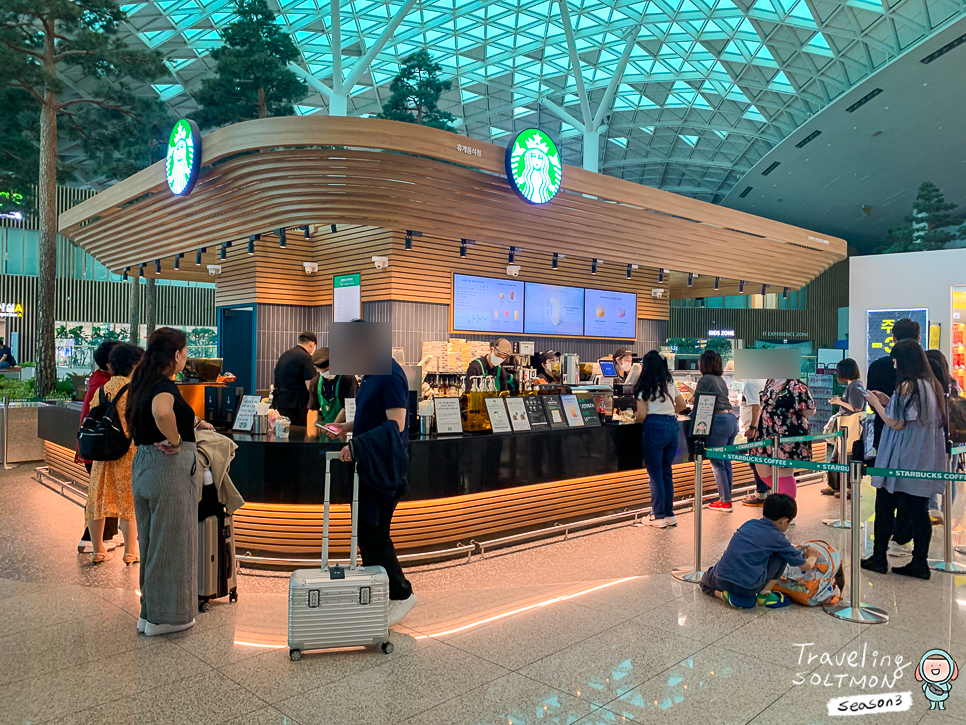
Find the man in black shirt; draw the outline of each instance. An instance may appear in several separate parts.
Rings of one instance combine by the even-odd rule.
[[[498,392],[510,389],[510,374],[503,366],[512,353],[512,344],[504,338],[500,338],[491,343],[489,355],[474,359],[467,368],[465,385],[467,390],[471,390],[472,384],[471,377],[480,376],[486,376],[493,377]]]
[[[273,405],[279,412],[291,420],[292,425],[306,426],[310,383],[316,372],[311,357],[317,346],[317,338],[314,333],[305,331],[299,334],[297,345],[280,356],[274,370],[274,388]]]
[[[10,346],[6,344],[3,338],[0,338],[0,368],[6,368],[15,367],[17,363]]]

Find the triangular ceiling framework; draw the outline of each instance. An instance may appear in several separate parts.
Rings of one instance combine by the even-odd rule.
[[[607,173],[711,201],[720,201],[747,169],[805,121],[939,25],[964,13],[946,0],[706,0],[646,0],[642,2],[566,0],[589,108],[597,110],[618,67],[630,33],[636,33],[624,71],[604,116],[610,116],[604,136],[627,141],[601,144],[601,169]],[[348,98],[349,115],[375,114],[388,96],[388,85],[404,57],[425,46],[454,80],[452,91],[444,97],[443,107],[461,119],[459,131],[471,137],[495,141],[527,125],[538,125],[560,136],[565,162],[581,165],[581,131],[552,112],[544,98],[579,120],[583,112],[559,3],[554,0],[420,0],[401,21]],[[170,58],[173,75],[153,88],[175,113],[184,114],[195,108],[189,94],[213,66],[207,52],[221,44],[219,29],[232,20],[232,0],[153,0],[120,4],[129,14],[126,39],[160,50]],[[332,87],[331,4],[320,0],[270,0],[280,25],[292,34],[302,56],[299,64],[325,85]],[[343,0],[339,1],[343,74],[366,52],[404,4],[404,0]],[[298,113],[327,113],[328,98],[314,90],[298,107]]]

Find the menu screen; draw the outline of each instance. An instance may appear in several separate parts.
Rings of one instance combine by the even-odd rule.
[[[582,336],[584,332],[584,289],[580,288],[541,284],[527,282],[525,294],[525,322],[524,333],[529,334],[559,336]]]
[[[513,334],[522,334],[524,330],[524,312],[523,307],[524,283],[521,281],[454,274],[453,287],[452,328],[457,331],[487,332]]]
[[[634,339],[636,335],[637,297],[635,293],[610,291],[586,288],[585,293],[584,336]]]

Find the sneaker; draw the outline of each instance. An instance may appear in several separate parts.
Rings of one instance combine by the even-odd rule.
[[[928,580],[932,577],[929,567],[925,564],[915,562],[911,562],[901,567],[893,567],[891,571],[895,574]]]
[[[91,554],[94,552],[92,541],[80,540],[77,549],[78,553]],[[110,552],[117,548],[117,544],[112,540],[108,540],[104,542],[106,551]]]
[[[871,556],[870,558],[862,559],[860,565],[863,570],[873,571],[877,573],[884,574],[888,574],[888,564],[883,562],[878,562]]]
[[[709,504],[709,509],[721,512],[731,513],[733,511],[733,507],[731,503],[727,503],[722,501],[717,501]]]
[[[654,515],[650,515],[647,521],[649,525],[655,528],[663,529],[667,527],[666,519],[662,518],[656,518]]]
[[[899,557],[911,556],[913,547],[911,542],[904,544],[899,544],[894,541],[890,541],[888,552],[889,555]]]
[[[752,506],[756,507],[764,505],[765,498],[760,496],[757,494],[752,494],[745,497],[742,501],[743,504],[747,506]]]
[[[145,618],[139,618],[136,625],[138,633],[144,633],[147,622]]]
[[[835,489],[832,488],[828,486],[824,487],[820,492],[822,495],[828,496],[832,496],[836,493]]]
[[[389,604],[389,609],[388,626],[391,627],[400,623],[411,611],[417,605],[417,598],[414,593],[404,600],[391,600]]]
[[[672,515],[665,518],[666,526],[671,527],[676,526],[678,522],[677,523],[676,517]]]
[[[722,598],[726,603],[735,608],[742,609],[753,609],[757,603],[756,597],[744,596],[732,594],[727,591],[722,591]]]
[[[177,625],[169,624],[156,624],[146,621],[145,623],[144,634],[147,636],[155,636],[165,634],[173,633],[186,630],[195,625],[195,621],[193,618],[189,623]]]
[[[757,605],[772,609],[777,608],[782,608],[788,606],[792,603],[791,599],[782,593],[778,592],[760,592],[756,598]]]

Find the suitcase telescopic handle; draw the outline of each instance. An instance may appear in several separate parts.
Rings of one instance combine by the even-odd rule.
[[[330,539],[329,535],[331,494],[331,473],[332,461],[338,459],[339,452],[326,452],[323,511],[323,534],[321,562],[323,572],[329,569],[329,557]],[[351,512],[350,568],[354,570],[358,565],[358,520],[359,498],[359,479],[357,470],[353,476],[353,488]]]

